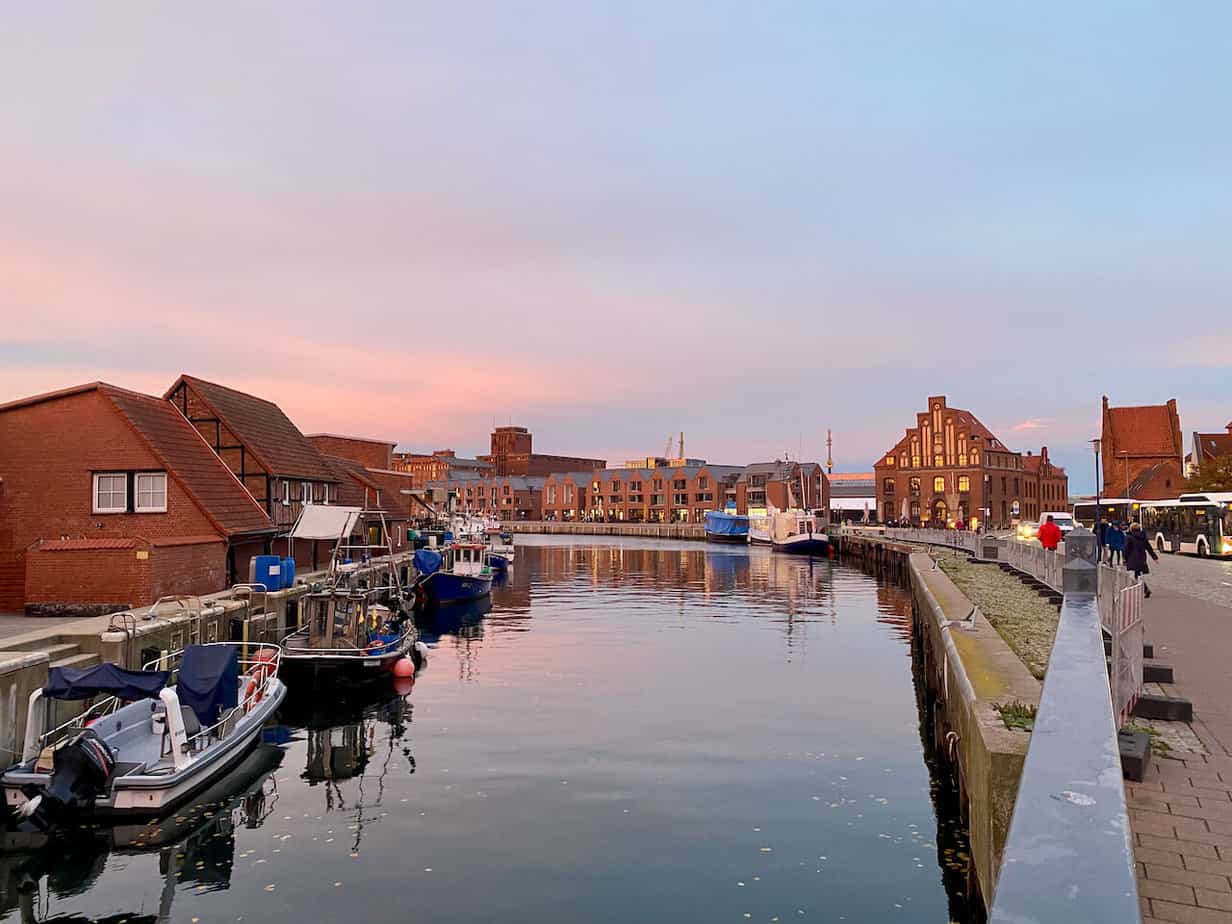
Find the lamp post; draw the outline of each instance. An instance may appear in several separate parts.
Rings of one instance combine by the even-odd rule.
[[[1127,503],[1127,519],[1132,521],[1133,517],[1132,513],[1132,497],[1128,472],[1128,451],[1122,451],[1118,454],[1123,458],[1124,464],[1126,491],[1126,497],[1131,503]]]
[[[1097,438],[1089,441],[1093,447],[1095,462],[1095,478],[1096,494],[1095,515],[1092,529],[1098,532],[1098,525],[1100,514],[1101,499],[1100,492],[1100,458],[1101,440]]]

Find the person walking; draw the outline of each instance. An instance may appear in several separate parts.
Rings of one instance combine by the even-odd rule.
[[[1100,518],[1096,526],[1097,546],[1097,554],[1098,560],[1102,560],[1104,556],[1104,551],[1107,545],[1107,535],[1110,525],[1105,519]]]
[[[1040,526],[1038,532],[1038,538],[1042,547],[1047,550],[1056,550],[1062,537],[1061,529],[1055,524],[1053,516],[1049,514],[1045,523]]]
[[[1113,522],[1107,532],[1106,539],[1108,550],[1108,565],[1114,565],[1123,562],[1126,539],[1126,534],[1123,523]]]
[[[1135,522],[1131,526],[1125,540],[1124,553],[1125,568],[1132,572],[1137,580],[1142,580],[1144,588],[1144,597],[1149,598],[1152,593],[1142,576],[1150,571],[1147,559],[1148,555],[1158,561],[1158,557],[1140,523]]]

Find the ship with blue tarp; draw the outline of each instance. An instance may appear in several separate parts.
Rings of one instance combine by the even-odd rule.
[[[749,543],[749,516],[740,515],[731,510],[724,511],[710,511],[705,514],[704,523],[704,530],[707,541],[724,543],[745,544]]]

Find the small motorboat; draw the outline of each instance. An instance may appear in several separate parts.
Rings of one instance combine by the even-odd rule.
[[[282,650],[274,646],[258,646],[250,658],[243,643],[194,645],[152,663],[146,668],[172,666],[168,669],[127,670],[111,663],[84,669],[51,668],[47,685],[31,694],[22,759],[0,776],[7,804],[40,827],[51,830],[75,822],[85,815],[161,815],[216,780],[244,756],[287,693],[277,675]],[[77,717],[46,731],[52,700],[90,700],[96,701]]]
[[[771,520],[775,511],[762,508],[750,509],[748,517],[749,524],[748,533],[749,544],[771,546]]]
[[[750,520],[748,516],[737,514],[733,511],[710,511],[705,513],[704,522],[704,531],[706,540],[712,542],[734,544],[747,544],[750,540]]]
[[[282,672],[288,685],[314,684],[324,675],[354,682],[387,676],[401,658],[410,657],[419,666],[423,655],[416,647],[417,633],[409,611],[397,585],[377,588],[351,587],[340,583],[307,593],[300,601],[301,625],[283,639]]]
[[[475,600],[490,594],[494,575],[493,569],[486,563],[487,547],[479,543],[454,543],[440,550],[422,549],[415,552],[413,560],[419,576],[414,586],[415,602],[418,609],[445,606]]]
[[[775,511],[771,520],[771,542],[775,551],[813,556],[824,557],[829,554],[830,545],[828,536],[814,513],[803,510]]]
[[[493,571],[499,573],[506,572],[513,564],[515,557],[515,551],[512,534],[503,530],[498,526],[489,526],[486,531],[487,552],[486,557],[486,562]]]

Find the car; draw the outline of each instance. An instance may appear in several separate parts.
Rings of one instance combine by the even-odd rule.
[[[1018,539],[1023,540],[1030,540],[1035,539],[1038,535],[1039,524],[1033,521],[1020,521],[1017,527],[1016,534]]]
[[[1071,513],[1066,512],[1053,511],[1040,513],[1040,522],[1046,522],[1050,516],[1053,520],[1054,524],[1061,530],[1063,537],[1073,530],[1077,525]]]

